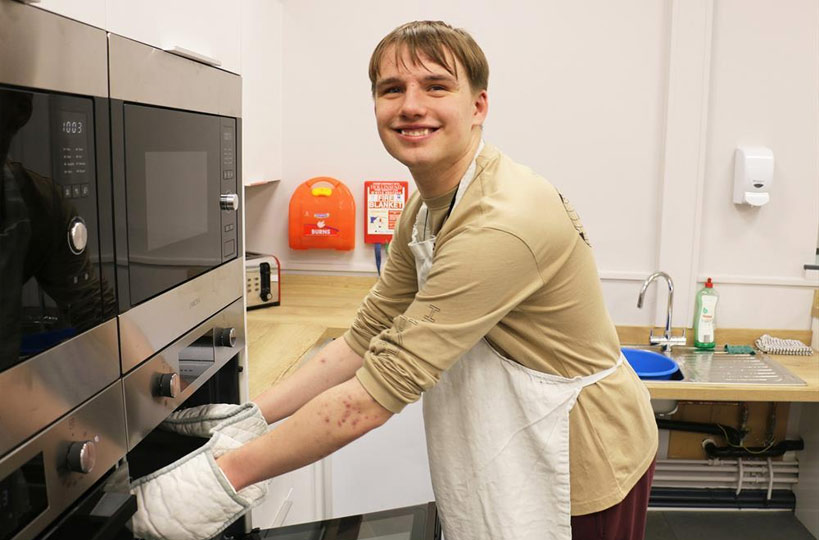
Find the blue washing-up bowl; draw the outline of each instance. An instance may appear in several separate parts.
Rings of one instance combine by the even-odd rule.
[[[640,378],[646,380],[669,380],[672,376],[679,368],[674,360],[664,355],[651,351],[627,348],[621,348],[622,352],[631,366]]]

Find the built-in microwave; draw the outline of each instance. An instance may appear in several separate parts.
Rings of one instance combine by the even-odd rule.
[[[16,3],[4,2],[0,8],[0,141],[0,389],[0,456],[110,384],[119,376],[110,177],[105,32],[48,15]],[[33,34],[42,36],[35,46],[20,46]]]
[[[173,92],[158,93],[153,80],[136,76],[132,84],[119,84],[113,66],[118,62],[134,65],[117,55],[139,54],[150,47],[112,35],[112,97],[112,146],[117,224],[121,239],[118,243],[120,272],[119,299],[122,312],[237,257],[238,163],[238,110],[221,106],[213,89],[221,84],[239,86],[238,76],[210,68],[206,71],[192,62],[163,53],[159,60],[191,67],[189,77],[180,76],[178,66],[172,69],[179,92],[206,83],[211,103],[202,103],[198,109],[191,109],[192,100],[186,99],[175,107]],[[155,62],[138,64],[155,77],[159,71]]]
[[[241,195],[240,184],[241,80],[237,75],[182,58],[129,39],[109,34],[109,82],[110,86],[112,170],[117,256],[117,285],[122,341],[130,345],[122,349],[122,372],[125,373],[200,322],[242,296],[241,225],[238,212]]]
[[[28,540],[37,537],[63,515],[83,505],[79,501],[113,469],[126,452],[125,414],[120,369],[114,270],[114,239],[111,191],[106,32],[16,2],[0,1],[0,390],[0,540]],[[135,511],[135,502],[126,490],[112,507],[122,522]]]

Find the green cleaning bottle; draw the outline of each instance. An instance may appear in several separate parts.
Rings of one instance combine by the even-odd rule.
[[[718,293],[714,290],[711,278],[708,277],[704,287],[696,294],[696,307],[694,325],[694,343],[696,348],[703,349],[715,349],[715,336],[714,338],[716,307],[718,300]]]

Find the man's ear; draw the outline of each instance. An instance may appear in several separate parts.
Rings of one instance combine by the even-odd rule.
[[[481,90],[475,94],[473,101],[474,110],[473,113],[474,124],[482,126],[488,113],[489,104],[488,101],[488,94],[486,90]]]

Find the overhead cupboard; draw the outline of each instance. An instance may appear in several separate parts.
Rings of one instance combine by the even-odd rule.
[[[241,5],[214,0],[176,0],[172,2],[157,0],[143,0],[136,2],[125,0],[41,0],[36,6],[161,49],[183,55],[237,74],[241,72]]]

